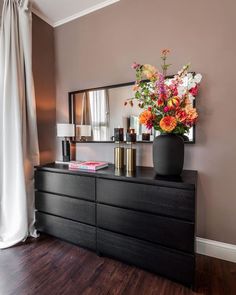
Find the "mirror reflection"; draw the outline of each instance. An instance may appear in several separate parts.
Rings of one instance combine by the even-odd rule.
[[[149,130],[144,126],[139,123],[139,115],[142,111],[135,102],[132,108],[130,105],[125,106],[125,102],[130,98],[134,96],[133,83],[127,83],[129,84],[118,85],[102,88],[75,92],[70,94],[70,121],[76,125],[76,141],[89,142],[109,142],[114,141],[114,128],[124,128],[124,140],[126,140],[126,131],[129,129],[135,129],[135,133],[137,134],[137,142],[152,142],[155,136],[159,135],[159,132],[153,129]],[[186,134],[185,141],[192,142],[194,141],[194,131],[192,127],[189,134]]]

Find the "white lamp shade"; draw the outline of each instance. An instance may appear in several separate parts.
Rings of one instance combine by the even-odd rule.
[[[91,135],[91,125],[79,125],[77,126],[79,129],[79,135],[81,136],[90,137]]]
[[[57,124],[57,137],[74,137],[75,135],[75,125],[73,124]]]

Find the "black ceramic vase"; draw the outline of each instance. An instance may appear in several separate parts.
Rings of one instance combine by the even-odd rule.
[[[154,139],[153,146],[153,161],[154,169],[157,174],[165,176],[172,175],[180,175],[183,169],[184,159],[184,141],[182,137],[174,134],[163,134],[158,136]]]

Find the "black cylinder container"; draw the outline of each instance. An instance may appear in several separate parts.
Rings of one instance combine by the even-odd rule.
[[[182,137],[174,134],[163,134],[158,136],[154,139],[153,146],[153,161],[154,169],[157,174],[165,176],[172,175],[180,175],[183,169],[184,159],[184,141]]]
[[[65,139],[65,140],[62,141],[62,148],[63,158],[63,162],[69,162],[70,160],[70,141]]]

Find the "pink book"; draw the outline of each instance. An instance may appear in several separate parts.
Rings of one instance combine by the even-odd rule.
[[[106,162],[91,161],[87,161],[85,162],[80,162],[82,163],[76,162],[71,162],[69,165],[69,169],[77,169],[90,170],[95,171],[103,168],[108,167],[108,163]]]

